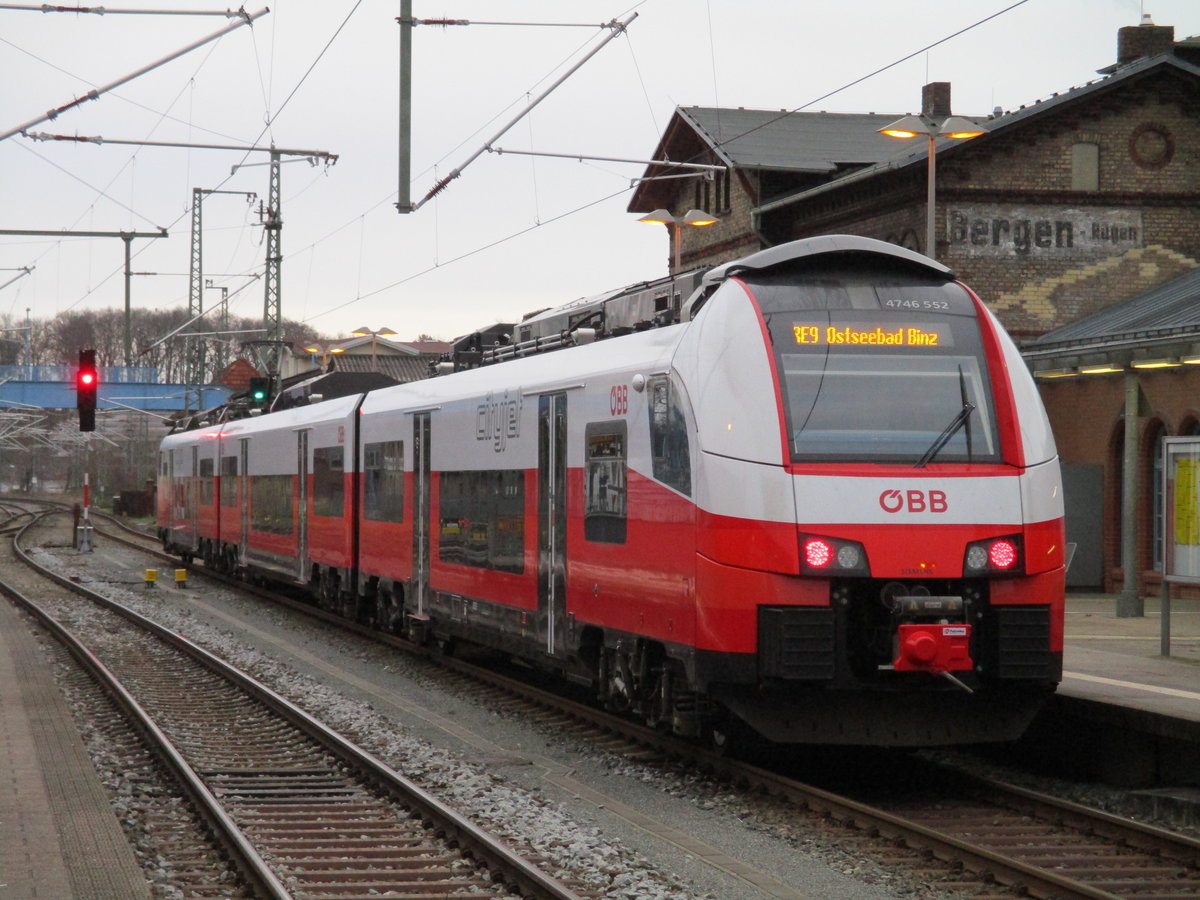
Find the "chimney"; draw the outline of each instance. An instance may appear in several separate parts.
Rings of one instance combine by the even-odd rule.
[[[922,86],[922,115],[928,118],[944,118],[951,115],[951,82],[934,82]]]
[[[1137,26],[1128,26],[1120,28],[1118,32],[1118,65],[1122,66],[1144,57],[1150,57],[1173,52],[1174,46],[1174,26],[1156,26],[1148,14],[1142,16],[1142,23]]]

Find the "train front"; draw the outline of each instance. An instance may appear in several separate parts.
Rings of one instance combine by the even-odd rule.
[[[979,299],[936,262],[882,242],[837,236],[800,241],[757,254],[737,264],[696,316],[688,345],[676,360],[696,411],[702,478],[697,576],[697,676],[720,705],[774,741],[916,746],[1016,739],[1061,678],[1065,568],[1061,480],[1055,445],[1037,391],[1012,341]]]

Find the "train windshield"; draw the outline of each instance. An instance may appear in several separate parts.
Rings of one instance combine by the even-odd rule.
[[[828,269],[745,279],[759,301],[774,344],[793,461],[871,461],[923,465],[933,462],[992,462],[1000,460],[988,371],[973,302],[962,286],[922,274],[888,270],[870,273],[855,269]]]

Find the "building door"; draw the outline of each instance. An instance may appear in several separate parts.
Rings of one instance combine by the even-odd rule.
[[[567,400],[564,392],[539,396],[539,463],[538,478],[539,512],[538,529],[539,537],[538,570],[539,603],[538,616],[539,636],[548,655],[561,655],[564,651],[566,595],[566,460]]]
[[[1062,468],[1066,540],[1069,546],[1074,545],[1066,580],[1068,588],[1103,588],[1103,466],[1097,465],[1063,463]]]
[[[426,617],[429,602],[430,536],[430,485],[431,477],[430,444],[431,428],[429,412],[413,414],[413,554],[414,566],[412,590],[412,612],[419,617]]]

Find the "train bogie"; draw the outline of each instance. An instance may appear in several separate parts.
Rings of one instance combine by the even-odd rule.
[[[602,703],[685,733],[726,733],[735,721],[779,741],[911,745],[1006,739],[1017,736],[1060,677],[1064,572],[1061,484],[1050,428],[1016,348],[981,302],[937,263],[879,242],[837,236],[773,248],[710,274],[678,323],[167,438],[159,517],[167,544],[193,554],[216,527],[215,557],[224,564],[305,584],[329,607],[419,640],[464,641],[495,647],[592,686]],[[602,324],[602,307],[576,305],[535,321]],[[204,494],[201,460],[218,476],[210,501],[187,505]]]

